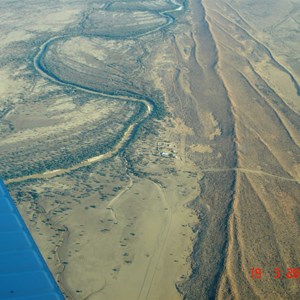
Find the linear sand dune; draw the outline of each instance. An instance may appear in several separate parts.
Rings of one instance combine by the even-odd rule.
[[[204,2],[208,15],[207,19],[211,30],[216,41],[219,57],[217,69],[227,90],[233,109],[233,115],[235,119],[238,164],[233,203],[228,222],[228,241],[225,259],[225,267],[219,282],[217,294],[218,299],[229,297],[250,299],[255,297],[284,298],[296,299],[299,294],[299,287],[295,281],[281,279],[272,281],[273,268],[280,268],[284,276],[288,268],[299,265],[299,223],[292,211],[300,206],[296,196],[300,192],[298,167],[299,163],[299,113],[292,108],[287,100],[290,90],[298,93],[299,85],[294,76],[289,70],[275,59],[270,49],[250,33],[251,27],[234,9],[240,25],[231,21],[222,14],[215,13],[215,5]],[[276,92],[266,69],[261,66],[267,67],[283,78],[288,74],[290,82],[286,86],[287,94]],[[231,22],[231,26],[226,26],[226,34],[237,42],[244,50],[227,43],[223,36],[224,17],[227,22]],[[262,281],[255,281],[250,275],[250,269],[257,266],[263,269],[264,275]],[[259,80],[264,85],[264,89],[260,89]],[[260,54],[260,58],[254,56],[255,51]]]
[[[200,228],[194,247],[192,264],[193,272],[188,281],[179,286],[187,299],[234,298],[251,299],[258,295],[262,297],[276,297],[297,299],[299,292],[295,280],[273,282],[268,278],[260,282],[251,278],[251,267],[260,266],[270,277],[274,268],[279,267],[284,272],[290,267],[298,265],[299,241],[293,242],[299,230],[297,193],[299,194],[299,111],[297,105],[299,83],[291,68],[278,59],[255,21],[261,10],[249,12],[250,8],[243,3],[220,1],[215,2],[203,1],[192,1],[189,6],[189,17],[191,28],[187,27],[185,37],[177,36],[173,38],[174,56],[183,64],[173,74],[172,96],[177,100],[168,97],[168,103],[192,130],[185,142],[191,151],[187,155],[204,175],[200,182],[201,194],[193,203],[198,213]],[[196,145],[205,145],[211,152],[192,151]],[[250,22],[247,17],[253,15],[257,16]],[[208,119],[210,113],[217,122]],[[276,13],[269,9],[266,14]],[[273,208],[284,207],[283,210]],[[263,3],[255,2],[258,6]]]

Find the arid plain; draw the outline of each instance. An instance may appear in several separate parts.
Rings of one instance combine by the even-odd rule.
[[[5,181],[55,278],[67,299],[101,299],[122,300],[141,299],[300,299],[300,278],[286,278],[290,268],[300,268],[300,56],[300,1],[198,0],[115,1],[111,0],[24,1],[14,2],[5,0],[0,3],[1,52],[0,65],[0,175]],[[251,275],[254,267],[262,270],[261,279]]]

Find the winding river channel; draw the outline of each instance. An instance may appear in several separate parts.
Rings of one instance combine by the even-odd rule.
[[[120,95],[120,93],[109,93],[101,91],[101,85],[99,88],[92,88],[80,83],[77,83],[70,81],[64,79],[47,68],[43,63],[43,59],[53,44],[71,38],[78,37],[79,34],[76,34],[69,33],[65,35],[54,36],[41,45],[39,50],[34,59],[34,68],[45,78],[60,85],[68,86],[82,91],[88,93],[101,96],[103,97],[116,99],[122,101],[128,101],[139,102],[145,106],[144,114],[137,119],[133,124],[130,124],[119,141],[114,146],[111,150],[105,153],[89,158],[69,167],[46,171],[46,172],[19,177],[6,180],[6,183],[12,183],[24,181],[29,179],[48,178],[63,174],[67,172],[72,171],[95,162],[110,158],[116,154],[126,145],[130,142],[139,126],[149,118],[157,110],[155,102],[152,99],[130,91],[130,95]],[[185,10],[185,0],[182,4],[174,0],[167,1],[172,7],[172,9],[156,12],[157,15],[166,19],[165,23],[141,34],[136,34],[125,38],[128,39],[137,38],[148,35],[161,30],[174,23],[175,19],[171,14],[176,12]],[[79,37],[86,37],[89,38],[89,35],[85,34]],[[107,9],[106,5],[103,9]],[[100,34],[97,38],[101,38]],[[92,37],[95,38],[94,34]]]

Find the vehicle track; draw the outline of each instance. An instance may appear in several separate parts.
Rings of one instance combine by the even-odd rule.
[[[167,224],[160,232],[160,236],[158,244],[155,252],[148,264],[140,290],[137,300],[144,300],[151,299],[149,297],[152,286],[157,270],[160,260],[162,254],[169,236],[169,232],[171,227],[172,221],[172,212],[165,196],[165,194],[162,190],[159,184],[152,181],[153,185],[157,188],[163,203],[164,207],[168,209],[167,220]]]
[[[130,176],[130,182],[128,186],[126,187],[110,201],[109,202],[106,207],[106,209],[110,210],[114,221],[114,224],[118,224],[118,221],[116,211],[114,208],[114,204],[118,201],[121,196],[131,189],[133,185],[133,181]]]
[[[266,176],[275,178],[286,181],[296,182],[300,184],[300,178],[290,178],[276,175],[266,172],[258,170],[247,169],[243,168],[223,168],[225,169],[219,168],[215,168],[217,169],[211,168],[213,169],[203,169],[200,171],[205,172],[221,172],[236,171],[244,173],[249,173],[253,174]]]

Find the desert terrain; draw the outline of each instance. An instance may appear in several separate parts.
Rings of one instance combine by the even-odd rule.
[[[68,0],[14,2],[6,0],[0,3],[0,27],[2,33],[0,67],[0,176],[4,179],[48,265],[67,299],[155,300],[162,299],[299,299],[300,237],[300,81],[299,60],[300,0],[253,1],[243,0],[168,0],[138,1],[90,0],[86,1]]]

